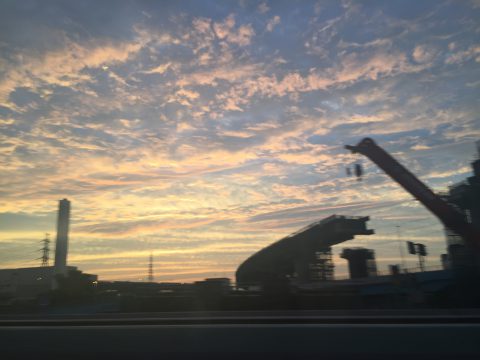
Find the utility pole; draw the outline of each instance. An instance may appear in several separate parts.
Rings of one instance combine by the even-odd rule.
[[[49,245],[50,241],[49,238],[49,234],[47,232],[45,237],[41,242],[43,243],[43,247],[39,250],[42,251],[42,255],[40,259],[42,260],[41,265],[41,267],[48,267],[49,265],[49,250],[50,252]]]
[[[400,233],[400,226],[398,225],[396,225],[397,237],[397,239],[399,247],[401,259],[402,267],[404,269],[406,269],[406,263],[404,251],[404,247],[403,249]]]
[[[427,254],[426,247],[424,244],[418,243],[417,246],[417,252],[419,259],[419,265],[422,272],[425,271],[425,257]]]
[[[419,264],[420,269],[423,273],[425,271],[424,258],[424,256],[419,253],[418,252]]]
[[[148,280],[149,282],[153,282],[154,281],[153,264],[153,255],[154,254],[150,253],[148,269]]]

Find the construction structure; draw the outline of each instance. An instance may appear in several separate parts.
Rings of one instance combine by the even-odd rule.
[[[349,274],[351,279],[357,279],[375,276],[377,276],[377,269],[374,250],[358,247],[360,248],[344,248],[340,256],[348,261]]]
[[[480,266],[480,145],[477,141],[478,159],[472,163],[475,176],[469,177],[466,181],[451,187],[448,195],[442,196],[436,194],[370,138],[364,138],[355,146],[346,145],[345,148],[354,153],[359,153],[368,157],[388,175],[421,203],[441,221],[447,230],[448,251],[454,262],[461,263],[467,266]]]
[[[440,196],[436,194],[407,169],[396,160],[370,138],[363,138],[356,146],[347,145],[344,147],[354,153],[359,153],[365,155],[384,171],[388,175],[425,206],[430,211],[448,228],[463,238],[467,244],[473,248],[480,249],[480,233],[479,229],[472,225],[458,209],[447,202]],[[480,163],[474,166],[480,173]]]
[[[308,264],[309,281],[328,281],[334,279],[334,265],[332,257],[332,252],[330,247],[324,249],[320,249],[316,251],[312,262]]]
[[[443,196],[444,200],[454,206],[475,229],[480,229],[480,141],[476,141],[477,158],[471,163],[473,175],[464,180],[449,187],[448,193]],[[473,265],[476,257],[470,246],[468,246],[462,236],[452,229],[445,228],[447,238],[448,256],[448,261],[453,268],[469,267]]]
[[[68,243],[69,224],[70,212],[70,200],[64,199],[59,201],[59,204],[57,220],[57,234],[55,252],[55,262],[54,264],[56,274],[67,275],[67,265]]]
[[[314,223],[264,248],[251,256],[240,265],[236,272],[236,281],[238,286],[260,284],[293,280],[298,283],[304,283],[329,280],[333,280],[334,267],[331,252],[332,246],[354,238],[355,235],[369,235],[375,232],[367,228],[365,223],[369,220],[368,216],[360,217],[333,215]]]

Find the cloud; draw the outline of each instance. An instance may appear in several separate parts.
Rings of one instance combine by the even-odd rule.
[[[210,31],[211,29],[211,20],[206,18],[197,18],[193,20],[193,25],[196,31],[197,31],[201,33],[206,33]]]
[[[357,213],[363,210],[368,211],[374,208],[390,207],[405,201],[403,200],[399,201],[378,203],[351,203],[328,206],[308,206],[292,207],[287,210],[282,210],[254,216],[248,220],[254,222],[273,220],[281,221],[285,219],[294,218],[298,220],[308,221],[307,218],[313,219],[318,218],[318,215],[322,213],[336,213],[339,211],[355,210]]]
[[[168,6],[98,8],[89,14],[63,6],[57,19],[40,11],[17,24],[18,13],[2,11],[4,30],[0,35],[1,98],[0,111],[0,211],[14,215],[7,217],[11,230],[0,235],[2,266],[36,265],[27,252],[55,221],[44,214],[54,214],[57,199],[67,197],[72,200],[71,256],[86,271],[98,271],[101,278],[137,280],[144,277],[149,252],[153,249],[166,270],[158,279],[197,279],[221,272],[232,276],[237,265],[251,253],[313,221],[335,213],[372,215],[372,225],[382,236],[355,240],[376,250],[379,258],[393,259],[392,248],[375,241],[390,241],[396,221],[430,217],[432,228],[442,231],[431,215],[368,160],[353,157],[342,148],[369,135],[433,187],[444,191],[451,181],[459,181],[466,176],[474,140],[479,136],[476,66],[478,55],[474,11],[466,5],[450,4],[405,6],[401,12],[391,3],[354,6],[327,2],[297,4],[295,11],[271,3],[235,4],[204,3],[200,12],[173,3]],[[345,167],[361,160],[366,172],[361,183],[345,175]],[[432,258],[444,251],[444,242],[439,232]],[[423,237],[429,229],[409,230],[408,235]],[[107,12],[113,21],[99,20]]]
[[[381,101],[386,102],[393,99],[390,93],[390,90],[393,84],[382,84],[381,86],[375,87],[370,86],[367,91],[362,91],[358,93],[354,96],[355,103],[361,106],[369,105],[374,102],[379,102]]]
[[[419,45],[414,48],[412,55],[414,60],[418,63],[423,63],[430,62],[435,58],[436,54],[436,53],[435,49],[425,46]]]
[[[471,167],[469,166],[463,166],[461,167],[456,169],[440,172],[432,172],[428,174],[428,178],[432,179],[433,178],[438,178],[442,179],[450,177],[456,175],[467,174],[471,172]]]
[[[177,81],[177,85],[182,87],[192,85],[208,85],[215,86],[217,80],[224,80],[230,82],[237,82],[243,79],[248,78],[253,74],[258,71],[258,67],[254,64],[248,64],[232,67],[227,66],[215,68],[209,71],[194,72],[194,73],[184,75]]]
[[[141,72],[143,73],[150,74],[162,74],[166,72],[172,65],[172,63],[168,62],[167,63],[161,64],[149,70],[145,70]]]
[[[267,31],[269,32],[273,31],[274,27],[279,24],[280,24],[280,16],[276,15],[268,21],[266,28]]]
[[[213,219],[201,219],[193,220],[192,218],[186,219],[175,218],[170,220],[164,220],[160,219],[156,220],[151,220],[121,221],[90,225],[77,226],[75,230],[80,233],[85,232],[95,234],[104,234],[104,236],[113,237],[120,235],[132,235],[141,232],[145,234],[154,233],[162,229],[190,229],[206,225],[214,221]]]
[[[252,38],[255,34],[253,28],[249,23],[248,25],[244,25],[240,26],[237,32],[228,36],[229,43],[230,42],[236,44],[240,46],[245,46],[250,44]]]
[[[258,6],[257,11],[261,14],[263,14],[269,11],[270,9],[266,2],[263,2]]]
[[[419,151],[423,150],[427,150],[431,148],[430,147],[426,145],[421,144],[417,144],[412,147],[411,148],[411,149],[416,151],[421,150]]]
[[[409,64],[405,54],[400,52],[395,53],[377,52],[370,56],[364,58],[354,53],[348,54],[343,58],[340,69],[335,76],[335,82],[340,83],[357,81],[361,79],[365,79],[376,80],[381,77],[396,75],[402,73],[419,71],[421,68],[413,66]]]
[[[447,56],[448,57],[444,60],[446,64],[459,64],[463,63],[472,59],[475,59],[476,62],[480,62],[480,46],[478,45],[473,45],[466,49],[467,50],[458,51]]]
[[[312,69],[307,76],[296,72],[286,73],[281,79],[276,76],[254,75],[259,73],[248,72],[244,73],[246,80],[231,87],[228,93],[218,96],[219,100],[226,99],[228,109],[243,109],[242,105],[248,104],[248,100],[254,96],[275,97],[280,97],[302,93],[330,89],[336,87],[349,85],[368,80],[374,81],[385,78],[406,74],[420,72],[430,65],[414,65],[409,63],[407,57],[404,53],[388,53],[379,51],[367,56],[360,56],[354,53],[345,55],[337,66],[319,70]],[[231,77],[226,76],[229,80],[237,79],[233,73]],[[207,77],[202,83],[206,84],[212,78]],[[247,67],[239,67],[240,70]]]
[[[367,48],[374,47],[387,48],[391,47],[392,43],[392,40],[388,38],[379,38],[374,40],[363,43],[359,43],[353,42],[347,43],[342,38],[338,44],[338,48],[342,49],[355,48]]]
[[[8,106],[8,96],[17,86],[23,86],[34,89],[42,83],[67,87],[74,86],[79,83],[92,80],[90,76],[81,71],[85,69],[98,68],[103,65],[116,64],[124,62],[140,50],[144,44],[144,40],[140,39],[136,41],[115,43],[111,42],[93,41],[86,43],[80,43],[65,39],[65,45],[58,49],[49,51],[43,54],[22,54],[22,64],[8,64],[4,80],[0,82],[0,102]]]
[[[234,28],[235,24],[235,19],[233,14],[231,14],[222,22],[216,22],[213,24],[213,28],[218,38],[223,39],[227,38],[231,34],[231,30]]]
[[[245,46],[250,44],[252,38],[255,34],[253,28],[250,24],[242,25],[235,31],[235,18],[233,14],[231,14],[221,22],[217,22],[213,23],[213,28],[217,37],[222,40],[226,40],[227,42],[241,46]]]

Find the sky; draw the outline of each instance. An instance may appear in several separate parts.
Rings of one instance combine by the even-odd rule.
[[[425,242],[428,251],[427,266],[437,266],[446,246],[443,230],[438,220],[366,158],[348,153],[343,147],[369,136],[438,193],[471,175],[470,163],[476,156],[475,140],[480,139],[479,103],[480,87],[480,1],[63,1],[5,0],[0,3],[0,268],[39,266],[41,240],[47,232],[54,240],[58,200],[67,198],[72,202],[71,225],[68,263],[105,280],[146,280],[149,254],[153,252],[155,280],[187,282],[210,277],[232,277],[239,264],[257,250],[313,222],[331,215],[370,215],[369,227],[377,232],[333,247],[337,277],[347,275],[346,261],[338,256],[344,247],[360,246],[375,249],[380,272],[401,261],[399,241]],[[362,181],[346,176],[345,167],[361,162],[366,172]],[[408,267],[417,267],[415,255],[404,256]]]

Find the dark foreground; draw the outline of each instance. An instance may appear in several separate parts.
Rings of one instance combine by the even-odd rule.
[[[409,358],[438,359],[480,358],[480,314],[476,311],[463,310],[419,313],[405,311],[344,313],[340,312],[239,312],[152,314],[97,315],[90,317],[73,316],[6,318],[0,319],[0,341],[2,345],[2,358],[52,358],[77,359],[96,358],[136,359],[143,358],[184,359],[202,358],[217,359],[271,358],[344,359],[350,358],[361,359],[405,359]]]

